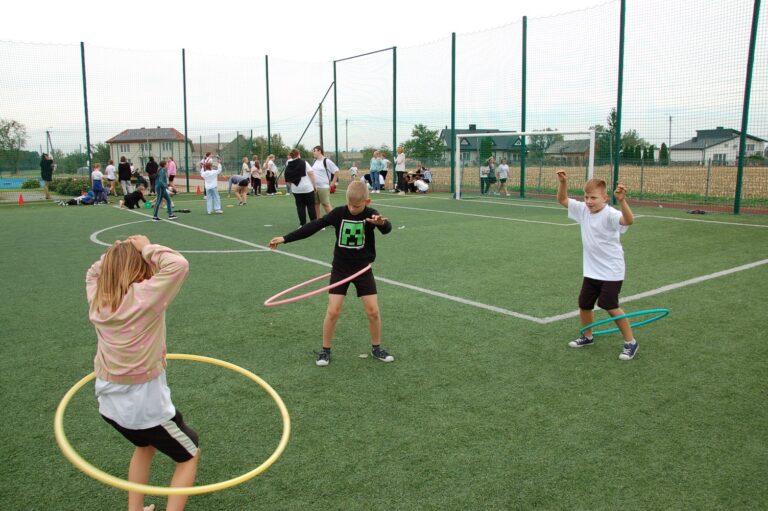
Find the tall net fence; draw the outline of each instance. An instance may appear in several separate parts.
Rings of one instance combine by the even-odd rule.
[[[623,55],[620,51],[622,1],[616,0],[595,7],[551,17],[522,19],[480,32],[446,37],[416,46],[379,50],[353,58],[343,55],[335,62],[305,62],[266,58],[262,55],[217,55],[176,51],[142,51],[85,46],[85,95],[80,46],[0,42],[2,145],[0,155],[1,199],[14,200],[24,181],[40,177],[40,153],[53,154],[58,176],[87,174],[91,165],[125,157],[141,171],[150,156],[157,160],[174,157],[182,174],[197,175],[197,163],[207,151],[221,158],[227,174],[238,173],[242,160],[274,153],[281,164],[290,148],[300,146],[306,158],[313,145],[322,145],[344,171],[354,162],[365,172],[373,149],[384,149],[391,161],[397,146],[405,146],[407,171],[423,164],[432,170],[432,190],[452,191],[451,155],[457,153],[462,170],[461,190],[479,189],[480,166],[492,155],[498,165],[505,158],[510,168],[508,188],[517,197],[551,196],[556,189],[555,170],[563,167],[575,176],[572,193],[576,193],[587,164],[586,137],[547,135],[547,131],[597,130],[594,174],[614,185],[617,178],[629,187],[632,200],[722,211],[768,211],[768,57],[766,3],[761,4],[754,56],[744,167],[738,166],[754,2],[747,0],[719,0],[702,5],[691,0],[626,2]],[[457,133],[484,133],[487,137],[470,137],[453,153],[452,120]],[[495,131],[541,131],[524,139],[492,136]],[[620,63],[623,67],[621,104],[619,98]],[[42,197],[30,187],[29,198]]]

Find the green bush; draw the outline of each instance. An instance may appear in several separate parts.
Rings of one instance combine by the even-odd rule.
[[[83,192],[90,190],[90,181],[88,178],[70,177],[65,177],[63,178],[56,178],[50,183],[49,188],[52,191],[62,195],[71,196],[78,196]]]
[[[32,178],[34,179],[29,179],[23,182],[21,188],[24,189],[36,189],[40,187],[40,185],[38,179]]]

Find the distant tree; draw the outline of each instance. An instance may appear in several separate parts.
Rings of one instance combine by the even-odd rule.
[[[78,150],[66,154],[55,160],[54,160],[57,166],[57,171],[68,173],[75,173],[79,168],[87,166],[87,157],[86,153]]]
[[[489,136],[488,137],[484,137],[480,139],[479,154],[480,162],[482,163],[489,157],[493,154],[493,138]]]
[[[95,163],[100,163],[104,169],[105,168],[110,158],[110,148],[108,144],[104,143],[97,143],[96,145],[92,145],[92,161]]]
[[[613,145],[613,140],[610,133],[605,126],[598,124],[590,127],[591,130],[595,130],[596,136],[596,143],[595,156],[596,162],[604,163],[612,161],[612,156],[611,152]]]
[[[549,147],[556,142],[564,140],[563,134],[543,134],[541,135],[533,135],[526,137],[526,147],[530,154],[539,158],[543,157]],[[547,128],[542,132],[555,131],[551,128]]]
[[[645,148],[644,157],[644,163],[647,165],[653,165],[655,162],[655,146],[652,144]]]
[[[406,155],[411,158],[426,161],[433,161],[442,158],[445,147],[444,143],[439,137],[439,130],[431,130],[422,124],[416,124],[411,133],[412,138],[403,143],[403,147]]]
[[[669,160],[669,152],[666,143],[662,143],[660,147],[659,160],[659,164],[662,165],[669,165],[670,161]]]
[[[26,126],[14,120],[0,119],[0,166],[9,168],[18,173],[20,154],[21,150],[26,146],[27,140]]]
[[[382,145],[381,147],[369,146],[362,148],[360,152],[362,159],[361,164],[364,168],[367,167],[370,161],[373,157],[373,153],[376,151],[384,151],[391,155],[391,149],[386,145]]]

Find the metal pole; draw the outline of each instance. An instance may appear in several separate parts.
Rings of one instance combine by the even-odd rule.
[[[85,118],[86,140],[86,148],[87,165],[90,171],[92,170],[90,137],[89,118],[87,95],[86,65],[85,60],[85,56],[84,43],[80,42],[81,54],[82,79],[83,89],[84,112]]]
[[[456,142],[456,129],[455,125],[456,113],[456,34],[454,31],[452,35],[451,70],[451,132],[449,147],[451,156],[450,157],[451,180],[450,185],[450,190],[456,199],[461,198],[456,195],[456,153],[458,150]]]
[[[345,122],[345,150],[348,154],[349,151],[348,142],[348,119],[346,119]],[[338,160],[338,155],[337,158]]]
[[[614,165],[612,191],[619,181],[619,169],[620,165],[619,160],[621,144],[621,129],[622,107],[623,83],[624,52],[625,38],[625,28],[626,0],[621,0],[620,23],[619,65],[618,74],[616,121],[614,137],[615,137],[614,149]],[[616,204],[616,198],[612,194],[612,203]]]
[[[521,131],[525,133],[526,127],[526,103],[527,61],[527,16],[523,16],[522,47],[522,85],[521,108]],[[520,197],[525,198],[525,181],[526,159],[526,138],[522,135],[521,140],[520,167]]]
[[[336,61],[333,62],[333,67],[334,101],[334,123],[335,145],[335,162],[340,165],[339,151],[338,134],[338,121],[337,98],[337,76]]]
[[[269,72],[268,55],[265,55],[266,86],[267,117],[267,142],[268,154],[272,154],[271,124],[270,109],[269,82]]]
[[[397,120],[397,54],[397,49],[396,46],[392,48],[393,64],[393,139],[393,143],[392,147],[394,156],[396,154],[397,146],[396,124]],[[393,182],[393,189],[397,187],[396,173],[393,168],[391,173]]]
[[[323,105],[321,102],[318,107],[319,113],[319,145],[324,148],[323,129]]]
[[[184,111],[184,146],[185,164],[186,186],[187,192],[190,192],[189,173],[189,155],[188,151],[189,147],[188,128],[188,120],[187,116],[188,112],[187,107],[187,99],[186,76],[185,49],[182,49],[182,61],[183,83],[183,99],[184,103],[183,107]]]
[[[707,174],[706,178],[705,195],[705,203],[709,202],[708,201],[709,194],[710,190],[711,178],[711,173],[712,159],[710,158],[707,163]]]
[[[738,166],[735,197],[734,204],[734,214],[740,214],[742,189],[743,183],[744,165],[746,153],[746,138],[748,126],[748,120],[754,60],[758,23],[761,0],[755,0],[754,3],[747,70],[745,85],[739,151]]]

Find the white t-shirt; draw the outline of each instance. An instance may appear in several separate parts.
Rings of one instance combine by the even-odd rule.
[[[332,179],[333,176],[339,169],[331,159],[327,158],[325,159],[327,166],[327,173],[322,159],[316,159],[312,166],[315,176],[316,187],[319,189],[329,188],[330,184],[329,175]]]
[[[568,217],[580,223],[583,249],[583,276],[602,281],[623,281],[625,276],[625,266],[623,249],[620,240],[620,234],[627,232],[628,226],[620,225],[621,212],[608,205],[595,214],[591,213],[585,203],[568,198]]]
[[[106,171],[107,179],[111,180],[115,180],[115,166],[113,165],[109,165],[106,167]]]
[[[388,171],[391,163],[390,160],[386,159],[387,158],[382,158],[382,163],[384,164],[384,168],[383,171]]]
[[[350,167],[350,174],[352,178],[356,177],[358,172],[358,168],[354,165]]]
[[[314,192],[314,188],[312,182],[310,178],[310,174],[314,174],[317,181],[317,175],[307,161],[305,162],[306,166],[306,175],[302,177],[298,185],[291,184],[291,193],[305,193]]]
[[[215,168],[217,169],[205,170],[200,173],[204,180],[204,186],[206,190],[217,189],[218,187],[218,176],[221,172],[221,168]]]
[[[162,372],[159,376],[147,382],[140,384],[120,384],[106,381],[97,378],[95,384],[95,391],[99,406],[99,413],[111,419],[123,427],[129,429],[146,429],[154,427],[173,418],[175,414],[175,408],[171,400],[171,395],[166,379],[166,373]]]
[[[427,192],[429,188],[428,184],[424,181],[420,179],[414,182],[414,186],[418,189],[418,191],[423,193]]]
[[[498,168],[498,178],[501,179],[508,179],[509,173],[509,166],[506,164],[500,164]]]
[[[405,154],[403,153],[399,153],[396,158],[395,163],[395,171],[398,172],[405,172]]]
[[[93,170],[91,175],[92,181],[102,181],[103,177],[104,177],[102,173],[97,169],[98,170]]]

